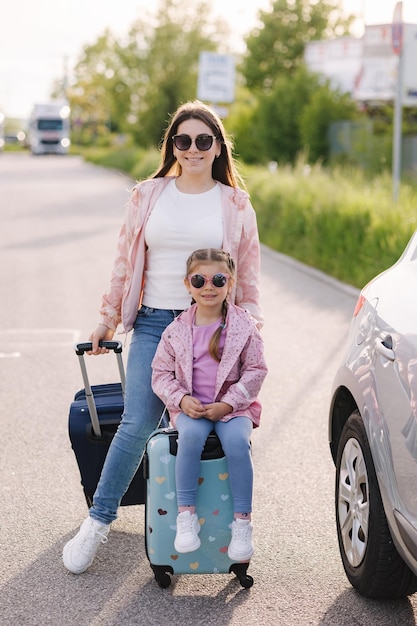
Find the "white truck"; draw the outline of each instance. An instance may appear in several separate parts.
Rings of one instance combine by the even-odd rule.
[[[36,155],[52,153],[53,154],[67,154],[70,146],[70,107],[66,101],[55,101],[49,103],[39,104],[35,104],[29,120],[28,145],[32,153]]]
[[[4,147],[5,143],[4,134],[4,123],[5,117],[3,113],[1,111],[0,113],[0,151],[2,151]]]

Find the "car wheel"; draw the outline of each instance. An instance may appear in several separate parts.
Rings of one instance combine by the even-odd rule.
[[[359,412],[355,411],[348,419],[342,432],[338,447],[336,463],[336,482],[335,497],[337,530],[339,547],[345,572],[352,586],[365,597],[391,599],[404,597],[417,590],[417,579],[399,555],[393,543],[383,506],[371,453],[364,425]]]

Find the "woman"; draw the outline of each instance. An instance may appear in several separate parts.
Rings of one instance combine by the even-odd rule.
[[[133,330],[127,361],[125,403],[122,421],[109,449],[89,514],[75,537],[66,544],[63,551],[64,566],[74,574],[81,574],[92,564],[99,545],[106,542],[111,522],[115,520],[120,502],[139,466],[148,436],[157,427],[164,405],[151,389],[151,363],[163,331],[181,311],[189,306],[190,299],[183,282],[183,269],[187,258],[195,248],[220,248],[230,253],[236,264],[236,279],[229,300],[248,310],[261,326],[262,320],[259,305],[259,279],[260,255],[256,216],[247,193],[240,188],[241,181],[232,158],[231,147],[220,119],[212,109],[199,101],[182,104],[173,116],[164,136],[161,152],[161,165],[152,178],[136,185],[133,189],[120,235],[109,290],[103,297],[100,323],[90,336],[93,355],[105,352],[99,345],[99,340],[111,340],[120,322],[126,333]]]

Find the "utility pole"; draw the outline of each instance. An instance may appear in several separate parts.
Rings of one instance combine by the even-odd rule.
[[[393,198],[394,202],[398,202],[401,176],[401,155],[402,133],[402,99],[403,79],[402,75],[403,65],[403,33],[402,10],[402,2],[397,2],[394,12],[392,27],[392,46],[394,53],[398,56],[397,69],[396,92],[394,107],[393,144],[393,167],[392,172]]]

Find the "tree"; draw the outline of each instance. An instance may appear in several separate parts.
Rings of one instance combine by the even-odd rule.
[[[309,0],[274,0],[270,11],[260,11],[259,15],[262,26],[253,30],[246,39],[247,51],[244,58],[241,69],[248,88],[267,92],[272,90],[275,82],[280,76],[294,73],[302,62],[305,46],[309,41],[338,36],[346,34],[352,21],[351,17],[345,19],[341,17],[340,0],[317,0],[313,2]]]
[[[75,79],[69,87],[67,92],[72,111],[73,124],[77,139],[86,144],[93,139],[104,136],[111,130],[122,132],[129,109],[130,93],[127,68],[122,62],[120,45],[108,29],[98,39],[95,44],[84,47],[79,60],[75,68]]]
[[[117,42],[108,31],[92,46],[86,47],[76,69],[74,83],[69,91],[69,98],[72,105],[76,104],[85,115],[90,117],[100,115],[101,123],[106,119],[113,130],[130,133],[140,145],[156,145],[161,139],[162,131],[168,120],[168,116],[182,102],[196,97],[199,55],[203,51],[212,51],[220,49],[226,33],[224,22],[206,19],[210,12],[208,0],[201,0],[185,6],[181,0],[161,0],[159,8],[154,16],[146,16],[134,22],[123,42]]]
[[[335,121],[352,119],[357,116],[357,108],[355,103],[349,96],[331,88],[330,84],[327,81],[312,93],[309,101],[301,112],[299,121],[300,139],[303,146],[308,147],[308,156],[310,161],[314,162],[318,160],[327,160],[329,152],[329,144],[328,133],[329,125]]]
[[[302,65],[291,77],[283,75],[278,78],[271,93],[265,95],[259,99],[259,105],[255,122],[259,135],[263,138],[264,152],[264,159],[269,161],[286,162],[294,162],[298,154],[304,147],[301,137],[300,128],[300,120],[304,108],[311,98],[313,93],[319,88],[319,81],[318,77],[308,72]]]
[[[245,100],[245,105],[234,105],[231,120],[226,120],[233,132],[237,154],[248,163],[266,163],[272,161],[283,163],[293,163],[301,151],[305,152],[308,159],[312,162],[319,160],[326,161],[328,156],[328,126],[332,121],[352,119],[357,115],[357,108],[351,97],[332,88],[328,81],[323,82],[321,77],[308,71],[305,65],[301,65],[292,75],[282,75],[277,79],[271,92],[260,94],[256,99],[253,95]]]
[[[131,130],[138,141],[144,145],[155,144],[161,139],[161,130],[167,123],[168,114],[173,113],[180,103],[196,97],[199,56],[201,51],[214,51],[219,48],[224,29],[221,22],[210,22],[206,16],[210,12],[208,2],[202,1],[186,6],[179,0],[163,0],[154,20],[153,27],[141,21],[135,24],[130,33],[131,51],[136,58],[142,58],[143,74],[136,85],[138,90],[132,103],[132,112],[138,122],[132,125]]]
[[[354,106],[348,96],[341,100],[341,95],[317,76],[308,71],[303,61],[305,44],[312,40],[347,33],[352,18],[342,19],[338,0],[276,0],[271,4],[271,11],[260,11],[261,26],[251,32],[246,41],[247,49],[240,68],[253,102],[251,110],[246,106],[239,122],[235,116],[233,120],[236,148],[245,160],[252,162],[256,159],[254,152],[256,148],[258,162],[276,161],[281,162],[293,162],[301,150],[306,150],[312,159],[327,158],[327,133],[326,122],[345,116],[350,117]],[[252,147],[247,140],[247,136],[257,138]],[[314,129],[308,127],[308,123],[318,125]],[[321,115],[320,105],[326,105]]]

